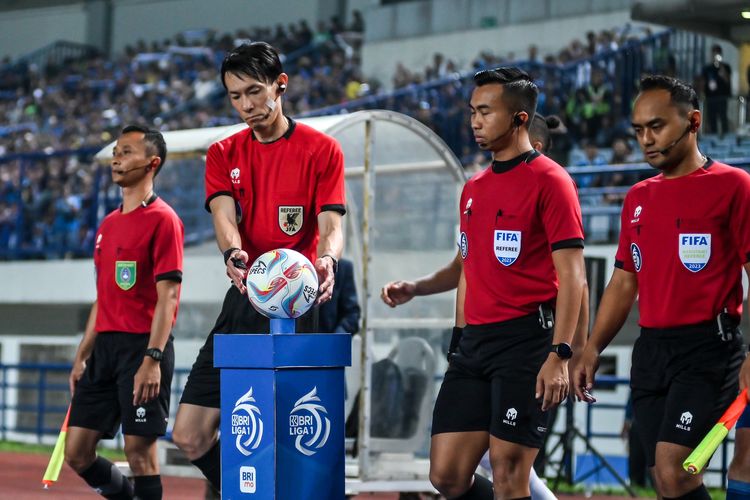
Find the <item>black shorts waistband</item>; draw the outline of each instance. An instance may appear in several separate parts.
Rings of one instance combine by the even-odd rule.
[[[718,332],[718,327],[715,320],[688,325],[666,328],[653,328],[641,327],[641,335],[646,338],[661,339],[667,340],[671,339],[691,337],[697,337],[705,335],[716,335]]]
[[[472,334],[476,333],[478,334],[491,333],[509,335],[520,333],[521,334],[525,333],[532,329],[541,329],[538,313],[532,313],[528,315],[499,322],[476,325],[467,324],[463,329],[464,333]]]

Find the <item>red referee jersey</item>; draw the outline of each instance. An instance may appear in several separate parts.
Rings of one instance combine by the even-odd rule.
[[[485,324],[509,320],[535,312],[540,304],[556,300],[558,281],[551,254],[559,248],[583,248],[583,233],[581,211],[574,182],[562,166],[535,151],[506,162],[493,162],[492,166],[470,179],[464,187],[460,202],[461,233],[459,245],[464,262],[464,270],[467,283],[464,311],[467,324]]]
[[[750,260],[750,175],[740,169],[709,160],[705,166],[688,175],[668,180],[661,174],[638,183],[629,190],[623,205],[620,236],[615,265],[623,270],[636,273],[639,291],[640,326],[653,328],[669,328],[709,321],[726,307],[731,314],[740,317],[742,312],[743,292],[741,280],[743,264]]]
[[[289,248],[300,252],[314,262],[319,238],[317,216],[320,212],[331,210],[345,214],[344,173],[343,155],[337,140],[312,128],[289,119],[290,127],[285,135],[272,143],[260,143],[249,128],[211,145],[207,153],[205,180],[206,190],[206,209],[210,211],[209,204],[214,197],[225,195],[235,199],[243,250],[247,252],[251,263],[261,254],[277,248]]]
[[[184,232],[182,222],[170,206],[155,196],[148,205],[125,214],[118,209],[107,215],[97,231],[94,255],[97,289],[97,311],[95,327],[96,332],[111,331],[144,334],[149,334],[157,298],[156,282],[165,279],[181,282],[182,277]],[[177,314],[176,309],[173,324]]]

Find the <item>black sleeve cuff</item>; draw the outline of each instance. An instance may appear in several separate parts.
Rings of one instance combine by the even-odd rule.
[[[329,205],[322,205],[321,208],[320,212],[329,211],[334,211],[340,213],[342,216],[346,214],[346,209],[344,205],[336,204],[333,204]]]
[[[621,269],[624,269],[624,265],[623,261],[619,260],[615,260],[614,267]]]
[[[211,212],[210,207],[210,202],[215,198],[219,196],[227,196],[232,197],[232,193],[228,191],[219,191],[214,193],[207,197],[207,198],[204,205],[205,210],[210,213]]]
[[[155,277],[156,282],[164,280],[175,281],[173,282],[182,283],[182,272],[179,270],[174,270],[164,273],[160,274]]]
[[[551,244],[551,250],[554,251],[562,249],[571,248],[584,248],[584,240],[581,238],[573,238],[559,241]]]

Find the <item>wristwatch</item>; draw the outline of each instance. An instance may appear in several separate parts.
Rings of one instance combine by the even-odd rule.
[[[145,352],[145,356],[149,356],[150,357],[156,361],[161,361],[163,358],[163,351],[157,348],[148,348]]]
[[[337,271],[338,267],[338,261],[333,255],[329,254],[325,254],[320,256],[320,258],[327,257],[331,259],[333,266],[332,264],[334,275]]]
[[[570,345],[566,343],[562,343],[558,344],[552,344],[550,351],[556,353],[559,358],[566,360],[572,358],[573,352]]]

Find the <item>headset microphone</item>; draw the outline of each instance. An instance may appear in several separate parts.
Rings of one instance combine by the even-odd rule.
[[[693,129],[693,124],[691,123],[679,137],[668,146],[658,151],[659,154],[663,155],[667,155],[671,150],[675,146]]]
[[[113,169],[115,172],[121,175],[129,173],[136,170],[143,169],[147,169],[147,170],[151,168],[151,164],[150,163],[144,166],[135,167],[125,170],[117,170]]]

